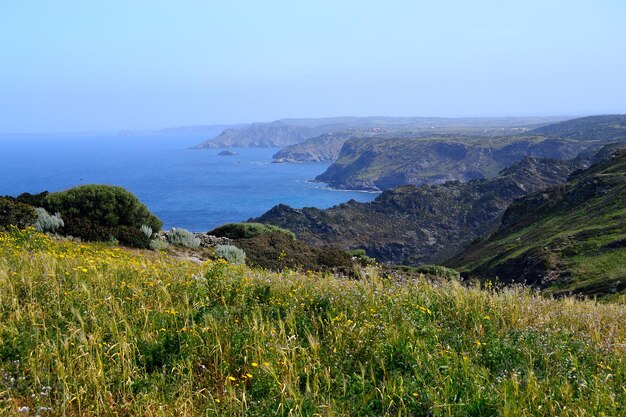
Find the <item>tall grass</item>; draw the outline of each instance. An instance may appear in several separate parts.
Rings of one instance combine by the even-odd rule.
[[[626,414],[626,306],[617,304],[597,304],[591,301],[549,300],[525,288],[493,289],[465,288],[456,282],[433,285],[424,280],[399,283],[383,280],[373,268],[365,281],[351,281],[310,274],[275,274],[218,261],[197,265],[160,254],[69,242],[55,242],[33,231],[13,231],[0,236],[0,415],[78,416],[115,415],[136,416],[206,415],[247,416],[400,416],[617,416]]]

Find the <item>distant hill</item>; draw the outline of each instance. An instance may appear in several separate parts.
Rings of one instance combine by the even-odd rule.
[[[465,183],[456,181],[436,186],[404,186],[385,191],[371,203],[359,203],[352,201],[324,210],[313,208],[296,209],[283,205],[278,205],[253,221],[272,224],[293,231],[300,240],[319,246],[331,243],[347,249],[364,249],[368,255],[384,262],[411,264],[440,262],[461,250],[475,238],[488,234],[497,228],[503,213],[510,203],[522,196],[565,181],[572,172],[587,165],[587,160],[560,161],[551,159],[525,158],[494,178],[476,180]]]
[[[464,129],[475,133],[499,131],[503,133],[517,130],[518,133],[559,120],[563,118],[457,118],[407,117],[333,117],[331,118],[283,119],[266,123],[255,123],[225,130],[218,135],[201,143],[194,147],[198,149],[222,147],[284,147],[326,134],[332,134],[378,128],[390,131],[426,131],[440,133],[448,129]]]
[[[339,189],[381,190],[403,185],[436,184],[451,180],[467,181],[476,178],[491,178],[501,169],[527,156],[569,159],[584,151],[591,151],[613,141],[626,142],[625,116],[593,116],[549,125],[514,135],[498,136],[457,134],[405,137],[350,138],[344,144],[335,162],[315,179],[328,183],[331,187]]]
[[[626,115],[599,115],[574,119],[537,128],[527,133],[530,135],[538,135],[542,136],[581,140],[594,141],[600,140],[605,141],[626,140]]]
[[[504,214],[501,227],[486,240],[476,242],[459,254],[445,263],[462,271],[470,277],[495,278],[505,282],[523,282],[547,289],[555,294],[572,293],[592,295],[626,291],[626,150],[621,149],[610,158],[574,175],[567,183],[525,197],[511,205]]]
[[[308,139],[303,142],[287,146],[272,156],[275,162],[317,162],[332,161],[336,160],[345,142],[352,137],[352,133],[328,133],[317,137]]]
[[[331,133],[327,133],[320,136],[308,139],[302,142],[287,146],[272,156],[275,162],[283,163],[316,162],[335,161],[339,156],[342,148],[347,140],[359,138],[367,138],[411,137],[422,136],[425,134],[418,131],[399,131],[394,129],[377,127],[375,128],[352,128],[345,132]]]
[[[314,127],[294,126],[287,125],[279,121],[271,123],[257,123],[237,128],[226,129],[213,139],[204,142],[194,147],[198,149],[205,148],[236,147],[282,147],[301,142],[311,137],[324,133],[324,129]]]
[[[562,159],[571,159],[590,145],[568,140],[547,140],[541,137],[520,138],[499,137],[495,138],[451,135],[436,136],[405,138],[359,138],[346,141],[337,160],[323,173],[316,177],[316,180],[327,183],[334,188],[378,191],[405,185],[441,184],[453,180],[467,181],[480,178],[491,178],[497,175],[500,170],[527,156]]]

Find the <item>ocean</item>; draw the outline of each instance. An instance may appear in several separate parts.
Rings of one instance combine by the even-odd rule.
[[[105,184],[122,186],[135,194],[154,213],[165,222],[164,228],[180,227],[195,231],[207,231],[224,223],[242,221],[260,215],[275,205],[282,203],[298,208],[311,207],[326,208],[353,199],[362,202],[372,201],[378,194],[362,192],[329,190],[324,183],[308,182],[329,167],[328,163],[276,164],[270,162],[277,148],[254,148],[230,149],[239,154],[234,156],[219,156],[220,149],[188,149],[206,138],[197,136],[63,136],[14,135],[0,137],[0,195],[17,195],[23,192],[59,191],[83,184]]]

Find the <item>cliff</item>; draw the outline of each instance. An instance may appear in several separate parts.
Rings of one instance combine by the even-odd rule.
[[[626,116],[593,116],[541,127],[522,134],[495,137],[454,134],[434,135],[427,137],[402,137],[352,138],[346,141],[335,162],[316,179],[338,189],[383,190],[403,185],[439,184],[451,180],[467,181],[473,179],[494,177],[499,170],[516,162],[527,156],[562,159],[570,159],[582,152],[596,149],[610,142],[619,141],[626,143]]]
[[[434,186],[401,186],[384,192],[371,203],[359,203],[352,201],[324,210],[313,208],[296,209],[283,205],[276,206],[254,221],[276,225],[293,231],[300,240],[319,246],[332,243],[347,249],[364,249],[368,255],[384,262],[411,264],[439,262],[455,254],[477,237],[487,235],[498,227],[502,215],[510,203],[522,196],[565,181],[572,172],[586,166],[586,161],[580,159],[565,161],[527,157],[493,178],[475,180],[465,183],[456,181]]]

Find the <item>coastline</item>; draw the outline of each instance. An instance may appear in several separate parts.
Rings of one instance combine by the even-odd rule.
[[[312,183],[319,183],[326,184],[326,186],[324,187],[319,187],[317,188],[331,191],[350,192],[366,193],[375,194],[380,194],[384,191],[380,190],[374,190],[358,189],[336,188],[329,185],[328,183],[321,181],[313,179],[308,179],[310,180],[305,180],[305,182]]]

